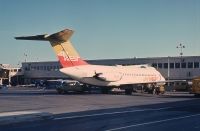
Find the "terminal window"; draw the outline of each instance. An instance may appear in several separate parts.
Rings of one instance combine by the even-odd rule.
[[[168,63],[164,63],[164,68],[168,68]]]
[[[188,62],[188,68],[193,68],[193,62]]]
[[[30,71],[30,68],[29,67],[25,67],[25,71]]]
[[[186,63],[184,62],[182,63],[181,64],[181,68],[186,68]]]
[[[158,63],[158,68],[162,68],[162,63]]]
[[[3,69],[1,69],[0,72],[0,77],[3,78],[8,78],[9,76],[9,70]]]
[[[194,62],[194,68],[199,68],[199,62]]]
[[[170,68],[174,68],[174,63],[170,63]]]
[[[157,64],[155,62],[154,64],[153,62],[152,67],[157,68]]]
[[[175,63],[175,68],[180,68],[180,63]]]

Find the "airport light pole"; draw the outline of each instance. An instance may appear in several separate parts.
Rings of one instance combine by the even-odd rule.
[[[24,52],[25,62],[26,64],[27,58],[27,54],[25,53]]]
[[[185,44],[184,46],[181,42],[176,48],[180,49],[180,55],[182,58],[183,54],[183,48],[185,48]]]
[[[185,48],[185,44],[184,46],[181,42],[176,48],[180,49],[180,61],[181,61],[180,65],[181,71],[182,69],[182,64],[181,63],[184,62],[184,59],[182,58],[183,54],[183,49]],[[180,76],[179,75],[179,77],[180,77]]]
[[[170,57],[169,55],[168,58],[168,64],[167,77],[169,82],[170,74],[170,59],[169,61]],[[168,81],[168,86],[169,88],[170,84]]]

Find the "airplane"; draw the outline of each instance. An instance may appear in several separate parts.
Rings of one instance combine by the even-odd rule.
[[[59,32],[50,35],[46,34],[42,35],[30,36],[15,37],[15,39],[20,40],[30,40],[49,41],[55,52],[62,67],[60,71],[73,79],[85,84],[93,86],[97,86],[102,88],[103,93],[108,93],[109,90],[116,87],[120,88],[125,90],[125,94],[129,94],[128,95],[132,94],[134,85],[142,85],[140,84],[159,87],[164,85],[166,81],[164,77],[153,67],[146,65],[132,65],[124,66],[118,65],[114,66],[98,65],[94,65],[90,64],[81,58],[77,51],[75,49],[70,41],[70,39],[74,31],[69,29],[66,29]]]

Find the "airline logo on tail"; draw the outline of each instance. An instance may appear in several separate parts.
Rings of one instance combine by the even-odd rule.
[[[58,58],[60,58],[64,60],[65,62],[70,61],[79,61],[77,60],[81,57],[71,56],[69,56],[67,52],[61,51],[61,52],[57,54]]]
[[[88,63],[83,60],[79,57],[74,56],[70,56],[66,55],[66,53],[62,51],[57,55],[59,60],[61,64],[64,68],[68,67],[77,66],[83,65],[87,65]]]
[[[76,56],[72,56],[68,55],[68,53],[64,51],[61,51],[61,52],[57,54],[57,56],[60,62],[63,67],[69,67],[81,65],[86,65],[87,63],[81,59],[81,58]]]

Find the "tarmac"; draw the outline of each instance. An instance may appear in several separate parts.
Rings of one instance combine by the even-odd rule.
[[[199,99],[192,96],[194,95],[185,92],[168,92],[164,95],[158,95],[160,96],[155,95],[147,94],[136,93],[132,95],[128,96],[124,95],[114,95],[110,94],[106,95],[102,94],[72,94],[60,95],[54,90],[45,90],[33,88],[24,88],[26,87],[20,88],[13,88],[0,90],[0,106],[1,104],[0,112],[0,126],[26,122],[51,120],[58,116],[62,116],[62,114],[71,113],[100,110],[116,109],[137,106],[141,106],[157,104],[186,101],[189,100],[194,100]]]
[[[15,123],[26,122],[24,121],[28,122],[42,120],[50,119],[52,118],[52,114],[47,112],[43,112],[31,111],[15,111],[13,112],[6,112],[0,113],[0,126],[3,125],[7,125]]]

